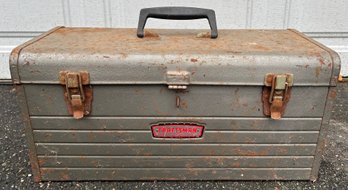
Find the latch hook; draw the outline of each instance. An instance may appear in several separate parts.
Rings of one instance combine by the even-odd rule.
[[[265,86],[263,90],[263,95],[262,99],[263,99],[264,114],[268,116],[271,116],[271,118],[277,120],[281,118],[285,110],[286,105],[289,100],[290,96],[290,91],[293,84],[293,74],[276,74],[270,73],[266,75],[264,83],[265,83]]]
[[[89,115],[91,109],[92,95],[92,89],[89,85],[89,73],[85,71],[76,72],[66,71],[61,71],[59,74],[60,85],[61,84],[65,86],[65,98],[68,108],[69,113],[72,114],[75,119],[80,119],[84,117],[84,115]]]

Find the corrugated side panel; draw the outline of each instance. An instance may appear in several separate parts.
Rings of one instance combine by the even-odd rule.
[[[69,117],[31,116],[35,145],[36,145],[42,180],[172,180],[269,180],[273,179],[282,180],[294,179],[299,180],[309,179],[315,153],[321,118],[284,118],[278,121],[260,117],[123,117],[90,117],[80,120],[76,120]],[[149,128],[153,123],[173,121],[192,122],[205,124],[205,131],[202,138],[196,139],[189,139],[173,140],[153,138]]]

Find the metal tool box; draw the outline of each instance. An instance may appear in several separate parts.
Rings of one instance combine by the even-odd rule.
[[[331,111],[336,94],[336,79],[339,73],[340,61],[337,53],[295,30],[217,30],[214,11],[205,9],[176,7],[142,9],[138,29],[84,28],[57,27],[14,49],[10,58],[11,71],[26,128],[30,160],[35,181],[94,180],[316,180],[322,154]],[[185,19],[208,18],[212,30],[164,30],[154,29],[143,31],[147,17],[170,19]]]

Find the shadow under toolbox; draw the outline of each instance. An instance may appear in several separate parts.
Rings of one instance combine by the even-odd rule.
[[[10,60],[12,77],[15,84],[26,127],[33,173],[36,181],[59,180],[273,180],[315,180],[317,176],[330,114],[336,94],[335,88],[340,62],[337,53],[294,30],[221,30],[217,33],[214,11],[190,8],[170,8],[169,14],[161,14],[169,8],[143,9],[140,18],[138,33],[135,29],[73,28],[57,27],[22,45],[13,50]],[[147,17],[175,19],[208,18],[212,29],[211,33],[200,30],[154,30],[143,32]],[[194,10],[189,15],[181,10]],[[198,17],[199,10],[205,13]]]

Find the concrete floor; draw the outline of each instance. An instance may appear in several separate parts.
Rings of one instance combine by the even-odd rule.
[[[19,116],[19,109],[15,99],[15,92],[11,85],[0,85],[0,162],[1,166],[0,183],[0,188],[8,190],[11,189],[94,189],[127,189],[131,190],[136,189],[195,189],[248,189],[261,190],[268,189],[272,190],[315,189],[335,189],[340,190],[347,189],[348,185],[348,102],[348,83],[339,85],[338,97],[331,122],[324,156],[321,164],[319,178],[316,182],[304,181],[174,181],[166,182],[162,181],[142,182],[103,182],[99,181],[73,182],[54,182],[34,183],[31,172],[23,125]]]

